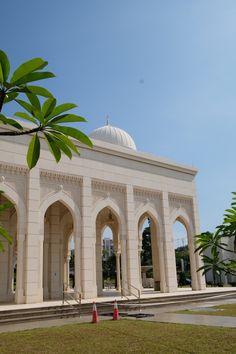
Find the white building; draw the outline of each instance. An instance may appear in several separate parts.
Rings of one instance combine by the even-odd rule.
[[[187,229],[191,266],[192,288],[197,291],[205,288],[205,278],[196,270],[200,265],[200,258],[194,251],[193,236],[199,233],[199,226],[195,184],[196,169],[136,151],[134,140],[123,130],[107,125],[94,131],[91,135],[94,143],[93,150],[81,145],[81,157],[74,156],[72,160],[63,157],[60,163],[56,164],[43,139],[40,160],[37,166],[30,171],[26,165],[26,154],[29,136],[13,137],[0,137],[0,190],[4,191],[5,197],[14,203],[14,207],[1,215],[1,222],[15,238],[12,247],[5,243],[5,252],[0,254],[0,301],[14,301],[18,303],[35,303],[50,299],[62,299],[63,284],[68,282],[68,259],[70,239],[74,236],[75,252],[75,291],[80,292],[83,298],[94,298],[103,294],[102,283],[102,232],[108,225],[113,232],[114,250],[117,261],[116,267],[117,283],[128,294],[133,285],[136,289],[141,289],[141,273],[140,260],[142,229],[143,222],[147,217],[151,219],[154,281],[160,282],[160,292],[175,292],[177,287],[174,246],[172,226],[176,219],[183,223]],[[14,269],[17,263],[16,282],[14,287]]]

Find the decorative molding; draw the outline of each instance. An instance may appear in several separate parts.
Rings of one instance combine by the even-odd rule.
[[[193,198],[191,197],[175,194],[171,194],[173,193],[169,194],[168,195],[170,206],[177,208],[185,207],[186,208],[193,207]]]
[[[135,187],[134,190],[134,196],[138,198],[146,201],[146,203],[149,203],[150,201],[159,199],[161,202],[162,198],[162,193],[159,191],[150,189],[142,188]]]
[[[53,172],[46,170],[41,170],[40,173],[40,177],[54,182],[64,182],[78,184],[82,184],[82,177],[80,176],[62,173],[57,172]],[[59,190],[63,189],[63,184],[59,184],[58,187]]]
[[[187,214],[194,228],[195,223],[194,221],[194,217],[193,198],[191,197],[182,195],[174,194],[170,194],[168,195],[170,211],[172,213],[176,210],[180,210],[180,215],[181,213],[181,209],[185,211]]]
[[[95,192],[96,191],[102,192],[100,191],[106,192],[106,197],[109,198],[110,196],[110,192],[116,192],[125,193],[125,185],[105,181],[94,179],[92,181],[92,188]]]
[[[16,175],[22,175],[24,176],[28,175],[28,171],[30,171],[25,167],[14,164],[8,164],[0,163],[0,173],[10,173]],[[2,177],[4,177],[3,175]]]

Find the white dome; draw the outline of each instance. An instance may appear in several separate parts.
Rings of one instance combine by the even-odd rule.
[[[136,146],[133,139],[131,137],[128,133],[121,129],[116,127],[112,126],[108,124],[104,126],[94,130],[89,136],[90,136],[90,138],[98,140],[117,145],[134,150],[136,150]]]

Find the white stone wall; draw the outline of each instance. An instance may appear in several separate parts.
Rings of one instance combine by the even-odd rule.
[[[73,221],[73,231],[75,243],[75,289],[85,298],[93,298],[98,294],[97,282],[96,249],[97,237],[96,222],[98,214],[105,208],[111,209],[117,220],[116,232],[119,240],[119,252],[121,253],[122,285],[126,292],[136,289],[141,289],[140,257],[140,241],[139,220],[145,213],[150,216],[155,224],[157,239],[153,241],[157,243],[155,256],[158,260],[156,277],[160,278],[162,292],[174,292],[177,287],[172,229],[172,225],[178,218],[184,223],[188,231],[188,237],[191,254],[193,289],[203,289],[205,285],[204,278],[195,270],[201,264],[198,256],[194,254],[193,235],[199,231],[195,183],[195,169],[106,143],[96,142],[93,150],[81,146],[81,157],[74,156],[72,160],[63,157],[57,165],[46,147],[42,149],[39,163],[33,170],[28,171],[25,160],[27,145],[29,137],[6,138],[0,139],[0,190],[4,190],[5,194],[15,205],[17,216],[17,287],[15,295],[15,302],[39,302],[48,296],[49,289],[45,289],[45,270],[43,266],[47,249],[46,243],[48,230],[44,219],[47,209],[54,203],[61,202],[70,214]],[[51,290],[54,298],[60,297],[61,285],[64,279],[65,267],[64,261],[65,255],[65,236],[60,227],[60,213],[55,211],[50,222],[54,224],[54,242],[50,247],[54,247],[55,258],[51,262],[47,277],[57,274],[50,282]],[[0,255],[0,262],[6,255]]]

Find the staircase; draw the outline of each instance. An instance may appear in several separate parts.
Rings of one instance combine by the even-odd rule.
[[[91,315],[92,311],[92,303],[80,304],[76,303],[72,305],[66,304],[63,305],[21,309],[7,310],[1,311],[1,305],[0,308],[0,325],[20,323],[31,321],[36,321],[54,319],[58,319],[76,317],[88,315]],[[120,313],[126,313],[134,311],[148,309],[163,306],[168,306],[182,304],[190,302],[195,302],[207,300],[212,302],[225,299],[236,298],[236,289],[222,292],[218,291],[214,292],[194,294],[189,293],[181,295],[159,296],[158,297],[135,299],[127,299],[118,301]],[[97,303],[97,308],[99,315],[101,315],[113,312],[113,302],[109,303],[101,303]]]

